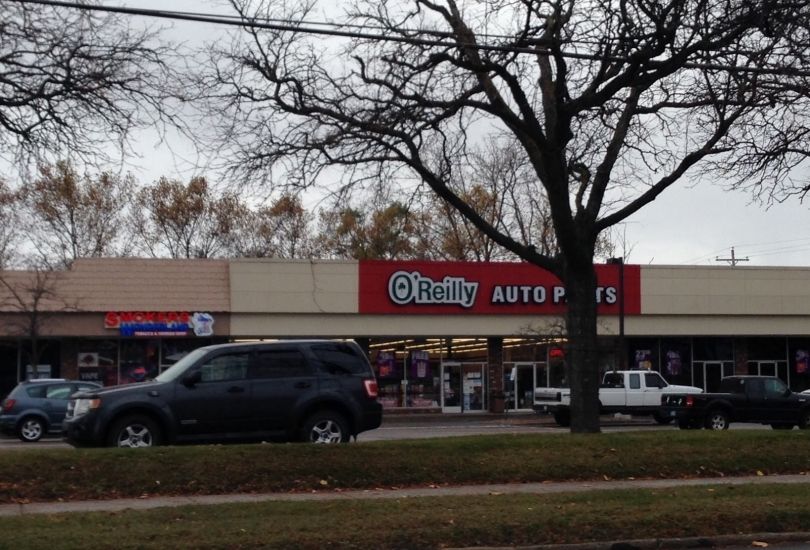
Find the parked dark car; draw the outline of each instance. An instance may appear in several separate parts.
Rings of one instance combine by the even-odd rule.
[[[765,376],[732,376],[721,379],[718,393],[687,394],[673,394],[664,396],[662,400],[662,414],[676,419],[680,428],[690,429],[703,427],[714,430],[726,430],[731,422],[741,422],[769,424],[775,429],[791,429],[797,425],[802,429],[810,429],[810,395],[792,392],[782,380],[777,377]]]
[[[65,439],[73,445],[139,447],[197,441],[282,439],[324,443],[347,442],[351,436],[379,427],[383,409],[377,398],[379,388],[368,360],[356,343],[322,340],[212,345],[192,351],[152,381],[106,388],[77,395],[70,400],[64,429]]]
[[[15,435],[25,442],[36,442],[47,432],[60,433],[67,408],[69,396],[78,391],[92,390],[102,387],[94,382],[74,381],[63,379],[41,379],[22,382],[16,386],[0,404],[0,431],[7,435]]]

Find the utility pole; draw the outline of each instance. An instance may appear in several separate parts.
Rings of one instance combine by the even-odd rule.
[[[619,352],[619,366],[622,370],[626,369],[626,362],[627,356],[625,340],[625,296],[624,273],[624,256],[617,258],[611,258],[606,262],[609,264],[618,265],[619,273],[619,338],[618,342]],[[616,364],[614,361],[614,373],[616,369]]]
[[[729,263],[733,268],[737,263],[741,262],[745,262],[749,261],[749,257],[741,258],[736,258],[735,253],[734,247],[731,247],[731,258],[724,258],[716,257],[716,261],[721,261]]]

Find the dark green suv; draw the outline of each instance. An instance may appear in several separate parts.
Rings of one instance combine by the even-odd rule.
[[[194,350],[153,380],[81,393],[71,398],[64,426],[65,440],[76,446],[148,447],[153,445],[200,441],[279,439],[320,443],[348,442],[351,436],[380,426],[382,408],[377,399],[377,382],[365,354],[355,342],[320,340],[292,341],[283,341],[213,345]]]

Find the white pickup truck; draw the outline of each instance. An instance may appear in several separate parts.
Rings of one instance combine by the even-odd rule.
[[[674,393],[702,393],[702,388],[668,384],[658,372],[646,370],[607,371],[599,390],[599,397],[602,414],[617,413],[637,415],[652,415],[657,422],[664,424],[670,422],[670,418],[660,414],[661,400],[663,394]],[[540,413],[552,413],[559,426],[570,426],[570,388],[550,388],[540,387],[535,389],[533,409]]]

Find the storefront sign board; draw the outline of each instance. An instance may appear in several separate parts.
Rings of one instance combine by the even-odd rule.
[[[566,311],[565,287],[556,276],[545,270],[527,263],[487,262],[462,262],[386,261],[366,260],[359,263],[359,313],[430,314],[561,314]],[[596,265],[598,283],[594,298],[600,315],[619,315],[623,278],[624,315],[640,315],[640,267],[636,265]]]

